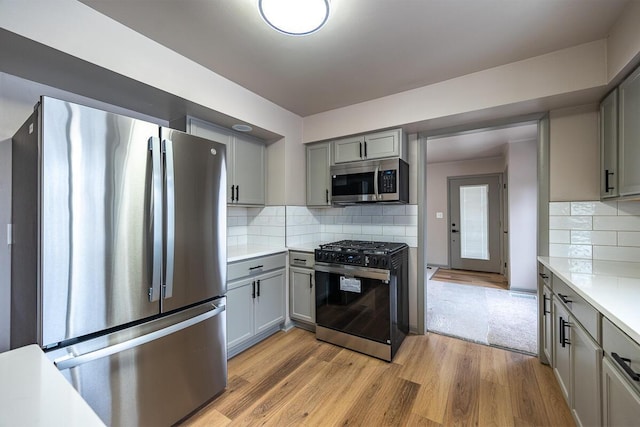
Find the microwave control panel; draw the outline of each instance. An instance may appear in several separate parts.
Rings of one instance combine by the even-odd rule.
[[[396,176],[397,170],[384,170],[380,172],[379,193],[396,193]]]

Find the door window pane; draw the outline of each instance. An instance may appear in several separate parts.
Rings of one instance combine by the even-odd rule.
[[[483,185],[460,186],[460,228],[461,258],[489,260],[488,235],[488,184]]]

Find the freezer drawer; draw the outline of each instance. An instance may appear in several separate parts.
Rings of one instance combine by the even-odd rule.
[[[225,297],[214,302],[136,327],[52,352],[47,354],[56,364],[63,374],[107,425],[120,426],[161,426],[174,424],[223,391],[227,382],[226,348],[225,343],[226,326]]]

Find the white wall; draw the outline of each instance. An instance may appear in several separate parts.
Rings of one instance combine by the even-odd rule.
[[[630,71],[628,65],[631,62],[639,55],[640,49],[640,16],[640,1],[630,1],[628,5],[612,28],[607,39],[607,77],[609,81],[614,81],[624,77],[624,74]]]
[[[607,83],[606,72],[606,45],[604,39],[517,62],[497,67],[416,89],[310,116],[304,118],[304,142],[316,141],[388,127],[399,126],[509,105],[512,112],[517,109],[515,104],[536,100],[528,113],[546,110],[542,101],[546,98],[603,87]]]
[[[594,104],[574,108],[552,111],[550,117],[550,201],[586,201],[599,199],[599,178],[600,162],[598,120],[598,106]]]
[[[509,270],[510,288],[516,290],[535,291],[537,287],[537,264],[536,260],[537,248],[537,140],[531,140],[512,143],[508,144],[507,153],[508,176],[507,181],[509,211],[509,249],[510,253]]]
[[[426,205],[427,240],[426,245],[428,265],[449,266],[449,241],[448,218],[448,177],[494,173],[502,173],[504,169],[505,158],[501,157],[494,158],[455,162],[435,163],[427,164],[426,174],[427,176]],[[443,219],[436,219],[436,212],[443,212]]]
[[[272,178],[273,185],[269,186],[269,204],[303,204],[305,199],[304,174],[294,175],[300,173],[300,164],[304,164],[304,150],[300,148],[302,137],[302,119],[296,115],[140,34],[85,5],[74,0],[26,0],[0,2],[0,27],[98,66],[187,100],[283,136],[284,150],[279,149],[279,153],[284,153],[285,168],[280,169],[282,176],[277,179]]]

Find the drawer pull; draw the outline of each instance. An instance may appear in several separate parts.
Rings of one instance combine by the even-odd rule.
[[[542,279],[546,279],[545,280],[549,278],[549,276],[543,273],[539,273],[539,275]]]
[[[306,260],[305,259],[295,258],[292,260],[295,262],[301,262],[306,264]]]
[[[257,265],[259,266],[251,267],[249,268],[250,272],[252,270],[263,268],[263,265]]]
[[[620,357],[616,352],[611,354],[615,361],[622,367],[625,372],[632,380],[637,382],[640,381],[640,374],[634,372],[630,366],[631,360],[627,358]]]
[[[568,297],[569,296],[558,293],[558,297],[562,300],[563,303],[568,304],[572,303],[572,300],[568,299]]]

